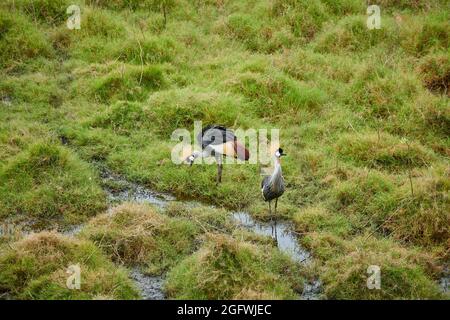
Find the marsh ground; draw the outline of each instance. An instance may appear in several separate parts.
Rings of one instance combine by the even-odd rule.
[[[450,120],[449,95],[449,3],[445,1],[377,1],[337,0],[168,1],[166,22],[157,1],[6,0],[0,6],[0,218],[4,224],[13,225],[32,221],[38,230],[64,230],[80,224],[86,225],[75,238],[48,231],[17,239],[3,235],[0,239],[0,293],[19,298],[134,298],[138,296],[127,271],[137,266],[149,274],[167,274],[166,292],[172,298],[295,298],[305,278],[320,278],[326,299],[409,299],[448,298],[437,285],[449,261],[450,190],[449,147]],[[275,249],[269,240],[233,230],[226,210],[246,210],[260,220],[268,219],[266,207],[259,195],[260,169],[259,165],[225,165],[222,185],[215,186],[215,166],[181,166],[171,163],[172,131],[178,128],[193,129],[194,120],[205,123],[219,123],[234,128],[280,128],[280,142],[289,155],[282,164],[287,190],[280,203],[280,216],[294,224],[301,244],[311,251],[315,263],[306,270]],[[106,183],[100,178],[102,166],[143,186],[174,195],[180,199],[194,199],[217,207],[196,209],[177,204],[164,209],[130,203],[107,212],[108,201],[105,189],[121,189],[121,184]],[[82,260],[92,285],[77,293],[66,290],[64,275],[67,265]],[[73,3],[81,6],[81,30],[67,30],[65,9]],[[381,7],[381,29],[367,30],[366,5],[374,3]],[[383,274],[381,290],[369,290],[366,285],[368,265],[379,265]],[[42,266],[38,273],[31,265]]]

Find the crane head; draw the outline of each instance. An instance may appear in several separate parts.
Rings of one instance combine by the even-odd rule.
[[[282,156],[286,156],[286,155],[283,151],[283,149],[279,148],[278,148],[275,153],[275,155],[278,159],[279,158]]]
[[[201,157],[201,153],[199,151],[195,151],[185,159],[185,161],[190,167],[194,163],[195,159],[199,157],[200,155]]]

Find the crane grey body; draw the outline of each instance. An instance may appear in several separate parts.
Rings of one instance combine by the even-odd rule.
[[[262,180],[261,185],[261,189],[264,200],[269,203],[269,214],[272,221],[276,214],[278,198],[284,193],[285,189],[284,179],[282,175],[282,171],[281,164],[280,160],[281,156],[285,156],[281,148],[275,152],[275,165],[274,170],[271,176],[267,176]],[[271,204],[271,200],[275,200],[275,206],[274,215],[272,215]],[[275,234],[275,239],[277,242],[276,223],[276,218],[275,220],[275,226],[273,230]]]
[[[204,158],[214,156],[218,165],[218,169],[216,183],[220,183],[221,181],[223,164],[223,156],[229,156],[243,160],[248,160],[250,156],[249,151],[241,144],[237,140],[237,138],[232,131],[223,126],[217,125],[207,125],[197,136],[197,141],[203,151],[194,151],[190,156],[186,158],[186,162],[190,165],[193,164],[196,158],[200,157]]]

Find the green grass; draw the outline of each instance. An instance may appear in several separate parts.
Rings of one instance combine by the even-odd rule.
[[[66,10],[68,6],[74,3],[67,0],[7,0],[6,3],[14,9],[17,9],[23,12],[33,20],[48,24],[53,25],[59,24],[66,20]]]
[[[408,141],[403,141],[388,134],[383,133],[379,135],[375,133],[363,133],[359,134],[346,134],[341,136],[336,146],[337,154],[348,161],[353,161],[358,165],[366,167],[372,167],[392,170],[411,167],[420,167],[429,165],[433,159],[434,155],[431,151],[426,149],[418,143],[408,143]]]
[[[274,1],[264,0],[240,1],[170,2],[166,23],[156,1],[84,1],[80,31],[66,29],[65,0],[23,0],[0,4],[0,220],[37,218],[57,228],[86,220],[104,210],[106,203],[96,171],[88,162],[95,161],[145,186],[172,193],[180,199],[192,199],[219,206],[217,211],[205,208],[188,209],[176,203],[165,211],[164,217],[148,208],[136,208],[127,213],[132,217],[129,226],[104,215],[92,219],[87,228],[96,242],[116,263],[139,264],[155,273],[170,272],[169,286],[172,297],[291,298],[294,294],[284,273],[277,267],[259,261],[284,260],[271,250],[263,250],[272,243],[231,227],[222,208],[247,210],[257,218],[268,219],[267,204],[261,200],[260,187],[260,165],[225,165],[222,185],[215,186],[216,165],[180,166],[171,163],[172,131],[180,127],[193,131],[193,122],[218,123],[233,128],[280,128],[281,147],[288,153],[282,164],[287,187],[279,205],[279,216],[293,222],[303,242],[311,249],[315,262],[311,272],[323,281],[326,298],[396,299],[441,298],[434,285],[448,258],[450,114],[448,106],[449,35],[448,8],[440,1],[381,1],[382,29],[366,30],[366,2],[355,0]],[[228,271],[218,272],[220,281],[229,281],[232,271],[244,270],[255,279],[236,278],[236,285],[210,289],[216,264],[232,258],[238,258]],[[364,281],[368,264],[380,264],[386,287],[380,291],[365,290]],[[133,211],[142,212],[144,217],[163,219],[170,226],[151,236],[140,229],[147,222]],[[99,243],[103,231],[110,233],[109,243],[125,250],[118,255]],[[135,230],[143,231],[128,252],[121,241],[131,240]],[[198,236],[205,232],[220,233],[208,240]],[[169,255],[158,264],[156,258],[166,250]],[[113,223],[114,228],[104,231],[105,222]],[[435,269],[425,267],[421,256]],[[223,255],[210,254],[218,247]],[[209,268],[201,269],[203,260]]]
[[[326,232],[312,232],[303,240],[303,244],[316,251],[319,265],[318,270],[324,283],[325,294],[328,298],[337,299],[437,299],[446,297],[440,291],[437,284],[428,277],[427,273],[434,273],[431,256],[421,253],[414,249],[406,249],[397,246],[388,239],[378,240],[368,237],[356,237],[351,240],[344,240],[337,235]],[[379,290],[367,289],[367,268],[372,265],[380,267],[381,273],[381,286]]]
[[[295,213],[293,219],[297,232],[306,233],[314,231],[328,232],[343,237],[348,236],[352,229],[352,224],[344,215],[331,213],[325,208],[318,206],[313,207],[307,207]]]
[[[444,53],[438,53],[436,54],[431,54],[424,57],[418,69],[419,69],[424,86],[433,91],[441,92],[449,94],[449,90],[448,85],[450,81],[450,68],[449,55]]]
[[[28,217],[34,217],[44,219],[58,218],[63,225],[84,220],[105,208],[105,196],[98,183],[96,174],[89,165],[79,160],[75,155],[65,148],[46,142],[41,142],[33,145],[27,150],[19,154],[5,164],[0,173],[0,216],[5,217],[18,215]]]
[[[38,72],[25,75],[21,77],[11,77],[5,78],[0,85],[0,95],[10,97],[14,102],[25,103],[29,103],[35,105],[42,105],[46,108],[49,106],[55,108],[60,107],[64,99],[64,91],[59,88],[56,79],[53,79],[44,74]]]
[[[178,299],[293,299],[296,295],[293,289],[300,289],[302,285],[302,280],[295,265],[286,257],[272,249],[257,246],[248,242],[239,241],[226,236],[210,234],[206,243],[199,251],[184,260],[169,272],[166,286],[166,290],[170,297]]]
[[[255,114],[259,117],[275,117],[281,113],[284,114],[296,115],[299,110],[306,110],[311,111],[319,109],[325,102],[327,97],[325,93],[319,89],[302,85],[295,81],[283,75],[268,75],[253,73],[244,73],[238,80],[236,84],[233,83],[233,90],[241,93],[257,105],[253,106]]]
[[[179,218],[169,218],[156,212],[153,208],[144,205],[124,204],[115,208],[111,214],[100,215],[91,220],[81,233],[81,237],[91,240],[116,262],[130,266],[139,265],[147,274],[160,274],[172,267],[185,256],[194,250],[195,239],[199,232],[199,226],[190,220]]]
[[[111,73],[97,80],[93,84],[92,93],[95,98],[103,102],[107,102],[113,100],[143,100],[147,95],[149,90],[154,90],[163,87],[164,83],[163,72],[158,67],[152,66],[147,66],[143,68],[128,68],[125,72],[121,73],[118,71]]]
[[[42,33],[35,29],[31,21],[25,16],[19,13],[13,15],[0,7],[0,29],[1,33],[0,42],[0,65],[1,69],[8,68],[12,69],[17,68],[22,64],[25,63],[30,59],[40,57],[51,57],[53,53],[52,48]]]
[[[72,239],[64,237],[53,232],[44,232],[31,235],[14,243],[10,247],[4,246],[0,249],[0,292],[7,292],[13,299],[25,299],[46,300],[50,299],[65,300],[106,299],[138,299],[139,295],[136,288],[128,278],[128,274],[124,269],[115,267],[92,242]],[[66,272],[70,265],[80,265],[80,289],[69,289],[66,284],[68,276]]]

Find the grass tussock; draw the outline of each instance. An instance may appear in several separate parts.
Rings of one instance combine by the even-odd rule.
[[[71,239],[53,232],[42,232],[36,234],[32,234],[23,239],[13,243],[9,247],[3,246],[0,250],[0,291],[15,299],[33,299],[37,300],[54,299],[68,300],[89,299],[136,299],[140,296],[124,269],[115,267],[101,252],[94,244],[88,241]],[[66,284],[69,274],[66,272],[71,265],[79,265],[81,278],[79,290],[69,289]]]
[[[219,123],[230,126],[238,123],[243,127],[249,126],[249,119],[242,115],[242,110],[246,107],[243,101],[230,94],[219,93],[215,91],[209,91],[205,89],[188,87],[176,90],[169,90],[156,93],[149,97],[144,108],[157,132],[166,137],[170,135],[176,128],[185,128],[191,131],[195,121],[201,121],[204,123]],[[171,119],[170,123],[167,123],[166,119]]]
[[[66,13],[66,9],[73,3],[67,0],[6,0],[7,4],[14,9],[19,10],[26,14],[32,21],[37,21],[51,25],[59,24],[66,20],[67,16]]]
[[[315,50],[322,53],[343,52],[361,52],[377,46],[378,45],[389,45],[393,40],[391,39],[392,33],[389,29],[393,27],[391,21],[387,19],[383,19],[383,28],[379,29],[367,30],[366,22],[367,18],[364,16],[349,16],[340,20],[337,25],[332,25],[330,24],[324,32],[319,35],[315,41]]]
[[[75,1],[81,8],[81,30],[67,30],[66,0],[7,0],[0,7],[0,223],[21,216],[27,222],[42,221],[58,228],[84,220],[105,209],[105,198],[96,174],[88,163],[94,161],[135,182],[160,191],[169,192],[181,199],[193,199],[224,208],[246,211],[263,220],[269,219],[267,205],[260,197],[261,166],[248,163],[244,165],[224,165],[222,184],[215,184],[216,164],[174,165],[170,153],[177,142],[171,139],[172,130],[186,128],[192,133],[194,122],[222,124],[233,129],[280,129],[280,145],[289,155],[282,161],[286,190],[279,204],[278,216],[293,223],[316,259],[311,271],[321,279],[329,298],[441,298],[433,286],[448,256],[449,220],[448,184],[450,116],[448,105],[448,54],[449,40],[448,8],[440,1],[407,1],[381,0],[381,30],[367,29],[367,5],[373,3],[356,0],[220,1],[165,1],[165,13],[160,1],[103,0]],[[150,208],[128,205],[92,221],[84,230],[113,260],[130,266],[136,264],[155,274],[171,270],[170,297],[292,298],[298,282],[290,279],[291,266],[273,252],[270,240],[233,227],[225,210],[172,204],[162,216]],[[384,290],[367,292],[363,282],[368,263],[380,264],[387,276]],[[197,251],[205,233],[229,234],[233,237],[213,236]]]
[[[234,13],[223,19],[217,21],[214,31],[230,39],[239,41],[247,49],[256,52],[265,52],[270,53],[278,51],[284,48],[289,48],[296,40],[294,35],[290,29],[286,26],[278,25],[271,23],[264,24],[254,15]]]
[[[121,17],[113,12],[104,10],[94,10],[90,8],[86,8],[83,12],[83,26],[76,35],[83,39],[90,37],[96,37],[102,39],[106,39],[111,40],[121,38],[126,35],[126,26]]]
[[[0,147],[3,151],[0,155],[0,162],[2,165],[28,147],[28,146],[34,144],[37,137],[41,139],[48,138],[48,132],[44,125],[32,124],[25,120],[12,118],[0,125]]]
[[[97,176],[87,164],[81,161],[67,149],[47,142],[42,142],[33,145],[27,150],[19,154],[9,161],[0,171],[0,217],[20,215],[44,219],[59,219],[64,224],[81,221],[97,213],[105,208],[105,196],[97,181]]]
[[[94,120],[92,124],[94,127],[107,128],[111,128],[116,134],[130,134],[130,132],[136,129],[145,129],[148,125],[146,116],[141,105],[137,102],[118,101],[114,104],[105,112],[97,116]]]
[[[153,0],[87,0],[88,4],[101,7],[113,9],[128,9],[132,10],[141,9],[146,9],[150,8],[157,7],[159,1]],[[171,3],[171,0],[166,2]]]
[[[326,4],[321,1],[283,1],[277,0],[272,2],[270,10],[272,15],[276,17],[282,16],[283,17],[295,36],[303,38],[303,41],[308,41],[314,38],[321,29],[325,22],[331,18]],[[338,3],[335,7],[340,7]]]
[[[163,72],[158,66],[146,66],[141,68],[135,67],[130,67],[125,70],[117,70],[109,74],[94,81],[92,90],[95,97],[99,100],[105,102],[116,100],[143,100],[147,96],[148,92],[154,90],[162,88],[164,85],[164,79]]]
[[[366,133],[362,134],[352,134],[342,135],[336,146],[337,154],[349,161],[350,160],[361,166],[392,170],[399,169],[404,169],[410,167],[422,167],[430,164],[434,156],[433,153],[426,149],[418,143],[410,143],[404,139],[403,140],[385,133]]]
[[[239,113],[239,109],[243,108],[243,102],[234,98],[232,95],[225,95],[194,88],[187,88],[180,90],[167,90],[152,94],[146,102],[138,102],[120,101],[115,103],[104,112],[98,114],[92,122],[93,127],[108,128],[112,129],[115,133],[129,135],[133,132],[141,130],[150,130],[164,137],[172,133],[172,131],[178,128],[184,128],[189,129],[194,127],[194,121],[202,121],[205,123],[216,123],[220,122],[226,125],[232,125],[236,120]],[[244,118],[239,121],[244,126],[249,126],[249,121]],[[143,79],[148,82],[147,75],[144,73]],[[170,123],[167,123],[166,119],[172,119]],[[99,89],[103,93],[105,88]],[[228,112],[231,108],[235,112]],[[117,88],[109,88],[111,91]],[[224,119],[228,116],[228,120]]]
[[[297,297],[293,288],[300,289],[302,285],[301,279],[296,266],[286,257],[271,249],[257,246],[249,243],[236,240],[227,236],[210,234],[206,244],[197,252],[184,260],[169,272],[165,289],[171,298],[183,299],[291,299]]]
[[[389,240],[379,240],[371,238],[357,237],[350,241],[344,240],[337,236],[327,233],[318,233],[312,232],[303,241],[308,247],[313,248],[322,264],[319,268],[324,284],[324,294],[331,299],[438,299],[443,297],[437,284],[428,278],[427,273],[433,272],[433,258],[429,255],[422,254],[413,249],[405,249],[397,246]],[[372,264],[381,268],[381,289],[368,289],[367,282],[369,275],[367,270]]]
[[[185,256],[194,250],[196,237],[199,232],[199,227],[188,219],[167,217],[158,213],[152,208],[146,205],[130,204],[124,204],[114,208],[112,212],[98,216],[91,220],[81,233],[81,237],[91,240],[116,262],[128,265],[140,265],[148,274],[160,274],[172,267]]]
[[[254,111],[257,116],[262,117],[274,117],[281,114],[294,114],[301,110],[313,111],[319,109],[326,102],[326,94],[319,89],[302,85],[294,80],[281,74],[277,75],[265,75],[257,73],[245,73],[240,76],[237,81],[232,80],[228,83],[235,91],[240,92],[245,95],[248,99],[254,103]]]
[[[441,53],[443,54],[435,54],[426,56],[423,60],[419,66],[419,70],[423,82],[425,87],[434,92],[440,92],[449,95],[450,93],[450,60],[448,54]]]
[[[439,1],[434,0],[428,1],[412,0],[414,1],[402,0],[399,1],[395,0],[381,0],[377,1],[366,1],[370,4],[376,4],[383,8],[390,10],[419,10],[417,11],[425,10],[435,9],[438,5]]]
[[[224,209],[212,208],[207,206],[199,205],[199,204],[194,206],[184,205],[178,202],[171,202],[166,208],[164,213],[172,217],[179,218],[184,218],[193,221],[205,231],[212,232],[217,231],[221,231],[225,233],[233,231],[234,227],[230,220],[230,213]]]
[[[448,195],[450,188],[448,181],[449,174],[448,169],[439,168],[430,172],[424,172],[410,183],[405,183],[393,193],[398,204],[395,210],[384,223],[384,228],[390,232],[397,239],[403,242],[407,242],[430,247],[435,246],[439,246],[446,247],[450,238],[450,201]]]
[[[36,73],[19,77],[9,77],[0,82],[0,96],[8,97],[15,103],[27,103],[35,105],[39,105],[50,106],[54,108],[60,107],[64,99],[64,92],[60,89],[56,80],[52,79],[41,73]]]
[[[176,43],[172,38],[164,37],[155,37],[147,39],[139,40],[138,38],[130,39],[121,45],[117,52],[116,51],[115,56],[119,56],[121,60],[137,64],[146,63],[161,63],[173,61],[178,50]]]
[[[393,236],[404,243],[412,243],[425,246],[441,246],[446,247],[449,235],[448,222],[450,218],[448,211],[449,204],[448,195],[449,186],[444,177],[449,175],[440,169],[430,171],[422,171],[410,180],[405,176],[402,181],[397,181],[386,175],[377,172],[367,173],[361,173],[348,181],[340,182],[336,187],[332,196],[334,200],[333,206],[348,215],[358,217],[365,225],[368,221],[373,223],[376,231]]]
[[[450,123],[450,110],[447,106],[447,98],[443,97],[437,98],[431,95],[426,95],[420,102],[421,106],[419,110],[423,111],[424,117],[424,121],[426,125],[432,130],[438,134],[447,135],[450,133],[449,125]],[[446,155],[450,154],[446,144],[437,142],[433,145],[436,151],[442,154]]]
[[[328,232],[335,235],[343,237],[347,236],[352,231],[352,225],[346,217],[340,214],[329,212],[326,208],[319,206],[312,206],[298,211],[294,214],[293,219],[297,231],[303,234],[314,231],[315,230],[323,232]]]
[[[39,57],[51,57],[53,53],[52,47],[45,37],[45,35],[38,31],[27,17],[19,13],[11,14],[7,11],[1,8],[0,9],[0,68],[8,70],[12,70],[17,69],[21,65],[28,62],[31,59]]]

